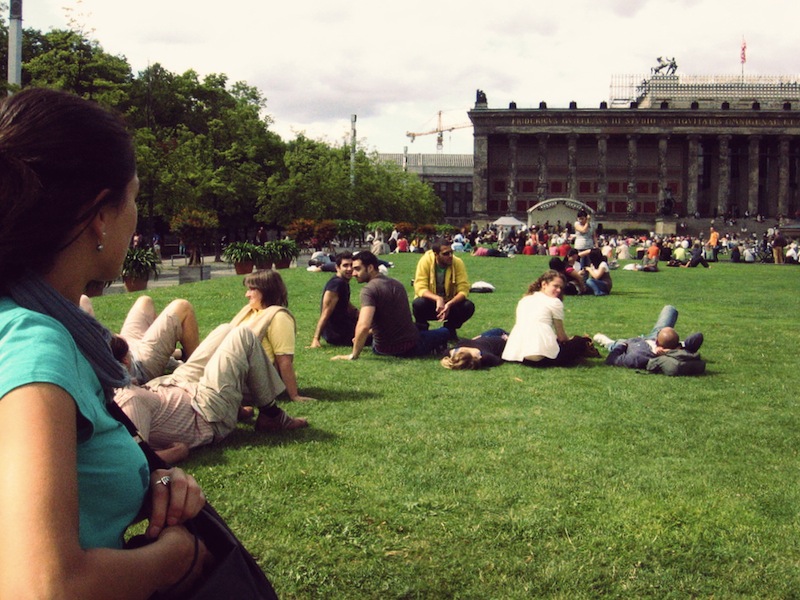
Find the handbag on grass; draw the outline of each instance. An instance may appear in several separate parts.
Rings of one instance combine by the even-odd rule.
[[[187,528],[202,540],[214,558],[212,568],[200,578],[190,590],[179,595],[155,594],[152,599],[189,600],[277,600],[277,595],[272,585],[253,557],[244,547],[214,508],[207,501],[199,514],[185,523]],[[124,425],[139,444],[145,454],[151,472],[157,469],[165,469],[169,467],[140,436],[135,426],[113,400],[108,406],[109,412]]]

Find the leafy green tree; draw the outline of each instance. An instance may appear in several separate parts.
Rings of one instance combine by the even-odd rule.
[[[30,85],[55,88],[70,91],[85,98],[95,100],[108,106],[117,107],[123,104],[127,99],[132,77],[130,65],[124,57],[111,55],[105,52],[96,41],[90,40],[77,31],[56,29],[44,34],[40,41],[41,45],[37,54],[24,62],[24,69],[30,78]]]
[[[345,217],[341,210],[342,199],[349,193],[349,167],[342,157],[341,152],[337,152],[324,143],[312,140],[300,134],[294,141],[288,143],[283,162],[284,169],[271,175],[267,182],[267,193],[260,203],[259,219],[265,222],[276,222],[283,227],[296,218],[314,218],[319,219]]]
[[[189,265],[200,265],[202,261],[202,245],[212,239],[214,232],[219,226],[219,222],[216,216],[212,212],[194,208],[185,208],[172,217],[170,224],[171,229],[183,239],[190,251]]]
[[[301,136],[288,144],[284,160],[284,168],[271,176],[267,184],[267,198],[260,203],[259,218],[265,221],[277,221],[283,225],[298,217],[323,219],[328,218],[351,219],[362,222],[378,220],[407,220],[415,222],[434,222],[441,217],[441,202],[430,187],[413,174],[402,171],[399,167],[381,162],[376,154],[369,155],[360,150],[356,156],[355,183],[351,185],[349,153],[346,148],[333,148],[323,143]]]
[[[342,244],[348,246],[353,246],[355,241],[361,241],[363,238],[365,227],[363,223],[359,221],[351,219],[341,219],[336,221],[337,227],[337,236]]]

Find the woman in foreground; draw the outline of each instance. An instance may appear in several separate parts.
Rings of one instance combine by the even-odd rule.
[[[181,524],[198,513],[206,501],[195,480],[178,469],[149,471],[144,455],[125,428],[106,409],[115,388],[127,385],[127,374],[111,355],[108,330],[78,308],[80,296],[91,282],[117,279],[136,223],[138,182],[131,137],[118,119],[94,104],[63,92],[29,88],[4,100],[0,107],[0,374],[0,463],[4,479],[0,489],[0,598],[147,598],[155,592],[191,583],[200,573],[207,554],[204,546]],[[154,543],[135,550],[123,549],[123,532],[138,516],[150,519],[146,534]]]
[[[548,270],[534,282],[530,286],[525,296],[519,301],[516,311],[516,322],[510,334],[502,355],[503,360],[523,363],[533,366],[564,366],[573,364],[585,356],[600,356],[589,337],[568,337],[564,327],[564,308],[560,297],[565,284],[563,275],[556,270]]]

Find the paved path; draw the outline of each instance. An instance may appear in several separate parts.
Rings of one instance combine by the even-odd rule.
[[[186,265],[186,260],[177,258],[173,261],[166,257],[161,264],[161,271],[157,280],[151,279],[148,283],[148,289],[152,289],[164,287],[175,286],[179,284],[179,267]],[[204,257],[204,266],[209,266],[211,270],[211,278],[235,275],[235,271],[232,264],[225,262],[214,262],[214,255]],[[121,279],[116,281],[108,288],[104,292],[105,295],[127,292]],[[305,259],[307,263],[308,257],[301,256],[299,260]]]

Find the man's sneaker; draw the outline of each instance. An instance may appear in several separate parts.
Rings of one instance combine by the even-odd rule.
[[[281,409],[279,413],[273,417],[269,417],[262,413],[259,414],[255,424],[255,430],[261,432],[274,433],[308,427],[308,423],[306,419],[302,418],[295,418],[291,417]]]
[[[702,333],[698,332],[688,335],[684,341],[683,345],[685,350],[691,353],[695,353],[699,351],[704,339]]]
[[[592,338],[594,342],[606,348],[610,347],[614,342],[611,338],[601,333],[597,333]]]

